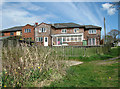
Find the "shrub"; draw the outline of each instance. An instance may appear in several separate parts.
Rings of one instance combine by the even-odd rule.
[[[18,46],[14,47],[3,47],[2,52],[2,59],[3,71],[2,82],[2,86],[13,87],[22,87],[28,85],[29,82],[33,82],[38,79],[40,80],[38,81],[42,81],[46,79],[50,79],[53,74],[57,74],[58,73],[62,75],[66,74],[65,73],[66,66],[65,65],[62,61],[59,60],[63,60],[63,58],[56,55],[56,51],[51,48],[47,47],[34,46],[30,47],[24,46]]]

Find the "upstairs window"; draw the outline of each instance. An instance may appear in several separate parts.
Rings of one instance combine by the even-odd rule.
[[[41,28],[40,27],[39,32],[46,32],[46,29],[45,28]]]
[[[24,32],[27,33],[31,32],[31,29],[24,29]]]
[[[75,28],[74,31],[74,33],[78,33],[79,32],[79,28]]]
[[[10,35],[14,35],[14,32],[10,32]]]
[[[89,34],[96,34],[96,29],[90,29],[89,32]]]
[[[67,31],[67,29],[63,29],[62,28],[61,33],[66,33]]]

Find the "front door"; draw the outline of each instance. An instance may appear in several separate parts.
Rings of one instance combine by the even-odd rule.
[[[48,37],[44,37],[44,46],[48,46]]]

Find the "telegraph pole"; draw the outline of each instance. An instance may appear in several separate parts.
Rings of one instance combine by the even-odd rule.
[[[105,20],[105,16],[104,18],[104,36],[105,34],[104,44],[106,44],[106,29]]]

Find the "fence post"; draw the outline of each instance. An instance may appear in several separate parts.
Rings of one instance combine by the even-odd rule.
[[[2,53],[3,41],[0,41],[0,49],[1,47],[0,52],[0,87],[2,87]]]
[[[85,46],[84,49],[84,55],[83,55],[85,58]]]

